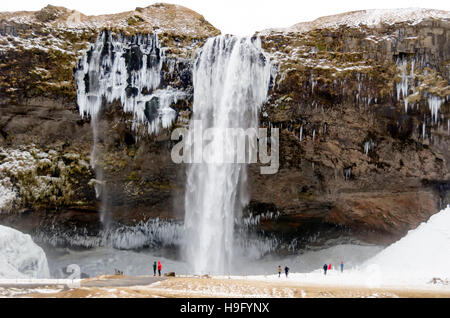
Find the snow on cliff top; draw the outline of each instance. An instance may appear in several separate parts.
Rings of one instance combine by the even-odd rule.
[[[151,31],[156,30],[184,34],[202,36],[209,36],[213,33],[218,33],[219,31],[206,21],[203,16],[185,7],[178,5],[157,3],[144,8],[136,8],[135,10],[114,14],[91,16],[87,16],[75,10],[49,5],[39,11],[0,12],[0,22],[7,21],[22,24],[42,24],[53,27],[62,28],[120,28]]]
[[[336,28],[340,26],[359,27],[357,26],[365,25],[371,27],[379,25],[382,23],[391,25],[397,23],[408,22],[414,25],[419,23],[425,19],[429,18],[442,19],[450,19],[450,12],[448,11],[431,9],[415,8],[401,8],[397,9],[378,9],[354,11],[340,14],[322,17],[310,22],[302,22],[287,28],[277,28],[264,30],[260,33],[279,32],[307,32],[314,29],[329,28]]]

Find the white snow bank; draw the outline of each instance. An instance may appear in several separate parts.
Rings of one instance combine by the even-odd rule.
[[[46,278],[50,276],[46,256],[43,250],[33,242],[30,236],[8,227],[0,225],[0,278],[14,279],[19,278]]]
[[[450,278],[450,205],[447,208],[432,216],[428,221],[423,223],[413,230],[409,231],[407,235],[367,261],[363,266],[375,268],[380,272],[381,277],[389,281],[415,281],[424,283],[428,282],[434,277],[438,277],[442,279]]]
[[[274,275],[231,276],[232,279],[243,279],[269,281],[279,281],[296,282],[314,285],[357,286],[362,286],[371,288],[380,287],[425,288],[433,288],[450,289],[450,285],[434,285],[429,282],[436,277],[448,282],[450,276],[450,206],[431,217],[428,221],[423,223],[413,230],[409,231],[405,237],[394,243],[360,265],[349,262],[347,257],[351,254],[351,249],[342,250],[334,248],[317,254],[312,253],[301,256],[304,262],[316,264],[320,261],[333,264],[333,269],[324,274],[321,268],[322,262],[315,271],[299,273],[294,267],[287,264],[292,273],[286,278],[283,271],[281,277]],[[339,260],[343,260],[345,264],[344,272],[339,271]],[[317,255],[321,257],[314,259]],[[285,264],[281,263],[283,269]],[[341,251],[338,253],[328,253]]]

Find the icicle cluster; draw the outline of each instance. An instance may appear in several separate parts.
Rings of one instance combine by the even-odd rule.
[[[401,79],[399,83],[398,82],[396,87],[397,95],[397,100],[400,100],[400,96],[402,96],[404,101],[405,111],[406,113],[408,110],[408,106],[409,84],[409,79],[414,77],[414,64],[415,66],[414,60],[411,60],[411,68],[409,76],[408,74],[407,67],[408,61],[406,58],[402,58],[396,61],[399,68],[401,71]]]
[[[87,116],[96,117],[105,101],[110,103],[116,100],[120,101],[125,112],[133,113],[133,129],[139,124],[147,124],[149,134],[159,132],[160,127],[167,128],[173,123],[177,116],[176,111],[169,107],[179,99],[185,97],[185,93],[170,87],[161,90],[161,74],[164,56],[159,44],[157,35],[138,35],[127,37],[120,34],[116,35],[104,31],[79,61],[75,75],[77,86],[77,99],[81,116]]]
[[[438,113],[440,109],[440,108],[444,101],[443,99],[439,97],[434,95],[430,95],[429,97],[428,95],[428,103],[430,111],[431,111],[432,121],[436,123],[438,120]]]

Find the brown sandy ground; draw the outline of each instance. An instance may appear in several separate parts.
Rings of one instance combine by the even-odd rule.
[[[377,288],[305,285],[297,282],[269,282],[226,279],[215,279],[199,277],[178,277],[168,279],[144,286],[118,287],[83,287],[63,290],[53,293],[41,293],[34,290],[26,294],[17,295],[16,297],[30,297],[45,298],[49,297],[68,298],[136,298],[147,297],[151,298],[166,297],[185,298],[196,297],[217,297],[224,298],[231,297],[268,298],[272,297],[291,298],[362,298],[369,297],[392,298],[450,298],[450,290],[428,289],[421,290],[415,289]],[[88,280],[104,279],[105,276]],[[122,279],[118,277],[111,277],[117,279]]]

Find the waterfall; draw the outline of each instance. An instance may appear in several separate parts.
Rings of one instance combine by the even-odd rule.
[[[186,241],[185,256],[193,272],[199,274],[209,273],[222,274],[230,271],[233,255],[234,227],[235,219],[239,219],[243,208],[249,201],[246,191],[246,163],[227,163],[223,159],[223,155],[234,158],[238,155],[232,135],[226,134],[213,134],[209,140],[202,141],[204,148],[208,147],[208,155],[213,161],[197,163],[191,163],[188,169],[185,198],[185,221]],[[193,73],[194,95],[193,115],[189,131],[191,137],[195,135],[193,121],[201,121],[203,129],[215,128],[223,131],[230,128],[258,128],[259,109],[266,98],[269,85],[271,69],[268,57],[262,52],[260,38],[243,38],[231,36],[218,36],[207,40],[195,61]],[[194,138],[187,138],[193,143]]]

